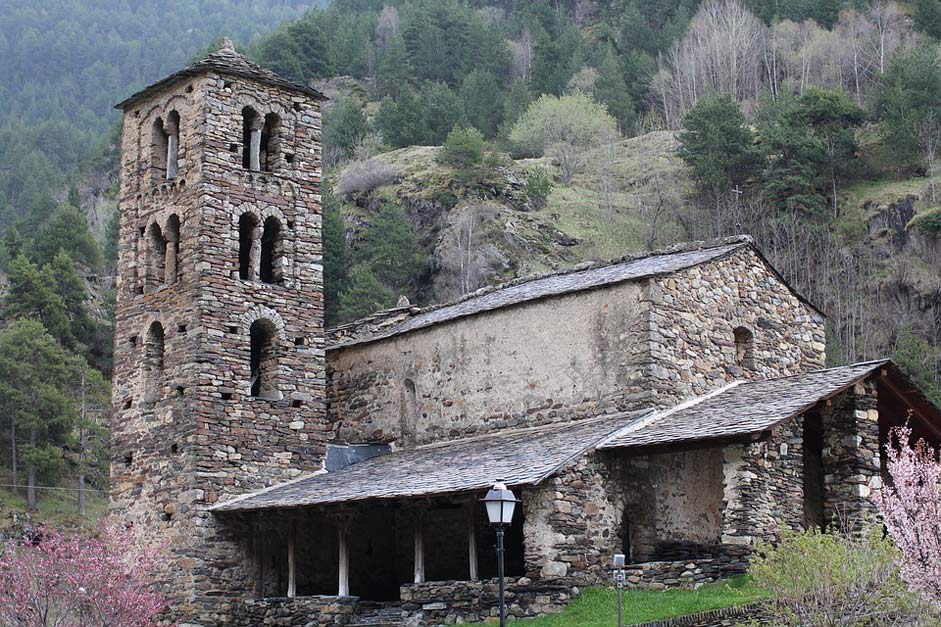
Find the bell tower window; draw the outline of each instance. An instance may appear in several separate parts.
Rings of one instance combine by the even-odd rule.
[[[272,172],[277,169],[277,162],[280,146],[280,137],[279,137],[281,122],[280,118],[277,114],[269,113],[264,117],[264,125],[261,132],[259,158],[260,156],[260,170]]]
[[[242,143],[243,147],[242,158],[242,167],[252,171],[260,171],[260,153],[262,141],[262,133],[264,125],[264,121],[255,110],[250,107],[245,107],[242,111]]]
[[[169,135],[165,127],[164,121],[161,117],[157,117],[154,121],[152,128],[151,155],[151,163],[155,173],[152,179],[155,183],[167,177],[167,159],[169,148]]]
[[[281,283],[282,277],[283,241],[280,221],[274,217],[269,217],[264,222],[261,240],[259,277],[262,282],[269,283]]]
[[[241,215],[239,221],[239,278],[243,280],[254,280],[258,277],[256,270],[260,253],[259,240],[259,220],[254,214],[247,212]]]
[[[164,378],[165,350],[165,342],[164,329],[160,322],[153,321],[148,329],[145,342],[144,368],[145,384],[145,390],[148,400],[152,401],[158,399],[163,388]]]
[[[146,279],[147,291],[156,291],[165,280],[166,274],[167,241],[164,237],[159,225],[155,222],[148,227],[147,236],[147,247],[148,257]]]
[[[736,365],[740,368],[750,370],[755,369],[754,354],[754,336],[751,330],[745,327],[738,327],[733,331],[735,342],[735,355]]]
[[[175,178],[178,172],[179,141],[180,139],[180,116],[178,112],[174,110],[169,113],[164,129],[166,140],[166,179],[169,180]]]
[[[175,282],[179,274],[179,262],[178,258],[179,254],[180,226],[179,218],[176,214],[172,214],[167,221],[165,235],[165,283],[169,285]]]
[[[276,381],[278,364],[277,360],[276,333],[275,325],[269,320],[261,319],[253,322],[250,328],[250,368],[251,378],[250,393],[252,397],[278,400],[281,396],[276,386]]]

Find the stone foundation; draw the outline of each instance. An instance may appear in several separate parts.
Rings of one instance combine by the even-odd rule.
[[[271,598],[255,600],[248,600],[232,605],[229,614],[219,616],[217,623],[237,627],[257,627],[261,626],[288,627],[328,627],[351,624],[359,601],[358,597],[313,596],[293,598]]]

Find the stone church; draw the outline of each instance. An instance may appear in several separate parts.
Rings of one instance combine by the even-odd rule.
[[[579,587],[607,583],[612,553],[628,555],[630,585],[656,588],[692,584],[742,572],[755,543],[792,528],[859,519],[873,511],[871,496],[881,487],[887,431],[910,418],[917,436],[941,440],[940,412],[887,359],[826,369],[824,315],[786,283],[748,238],[691,244],[479,290],[455,302],[427,308],[400,307],[336,329],[323,329],[321,214],[321,94],[252,64],[225,42],[220,50],[123,101],[119,274],[117,286],[111,512],[167,552],[161,583],[182,625],[446,625],[491,617],[496,601],[494,536],[478,501],[495,481],[504,480],[522,501],[506,539],[510,615],[523,616],[558,610]]]

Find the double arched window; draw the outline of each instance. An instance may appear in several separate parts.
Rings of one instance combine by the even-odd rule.
[[[165,120],[161,117],[157,117],[154,121],[152,131],[152,164],[157,173],[153,180],[169,180],[175,178],[178,172],[179,147],[180,139],[180,116],[177,111],[171,110]]]
[[[276,216],[268,216],[262,224],[256,215],[250,212],[245,212],[240,216],[238,224],[239,236],[238,274],[240,279],[252,281],[257,280],[265,283],[280,284],[284,277],[284,247],[281,221]]]
[[[278,155],[280,148],[281,119],[276,113],[269,113],[263,117],[254,109],[250,107],[244,107],[242,111],[242,167],[252,171],[274,172],[278,165]]]
[[[179,275],[180,220],[177,214],[171,214],[166,223],[165,229],[161,229],[160,225],[156,222],[151,223],[146,230],[146,257],[145,292],[154,292],[162,285],[169,285],[174,283]]]

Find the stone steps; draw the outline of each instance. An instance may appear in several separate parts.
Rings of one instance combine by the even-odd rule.
[[[349,627],[402,627],[402,611],[400,606],[396,604],[378,604],[374,606],[361,604]]]

